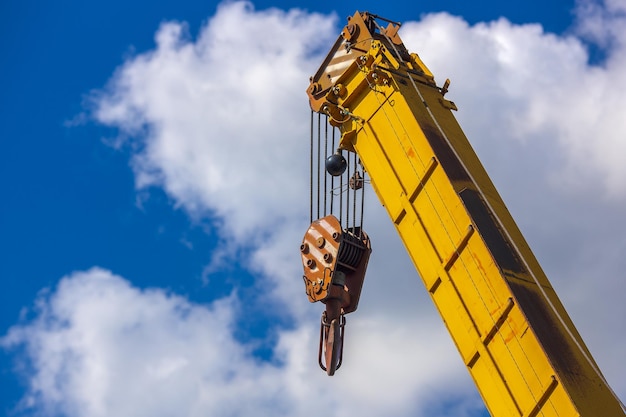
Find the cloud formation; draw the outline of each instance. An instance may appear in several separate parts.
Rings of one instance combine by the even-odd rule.
[[[100,267],[64,277],[53,291],[42,294],[37,301],[36,318],[27,324],[14,327],[1,341],[5,348],[23,346],[31,367],[29,390],[20,407],[25,410],[33,407],[48,415],[92,417],[117,416],[249,416],[309,416],[312,409],[334,410],[334,416],[378,415],[385,410],[394,410],[399,415],[406,415],[410,399],[425,400],[454,372],[446,363],[445,352],[434,352],[440,357],[431,363],[437,376],[434,380],[429,371],[417,377],[402,364],[403,352],[384,364],[369,357],[389,343],[399,346],[416,337],[407,329],[384,335],[380,327],[372,323],[354,327],[355,337],[374,328],[378,346],[355,350],[354,355],[365,361],[368,377],[346,372],[344,377],[333,380],[309,364],[315,356],[317,329],[307,325],[283,333],[276,347],[274,362],[261,361],[251,353],[252,344],[241,343],[233,337],[235,323],[234,316],[242,307],[233,295],[208,305],[193,304],[184,298],[157,288],[138,289],[122,278]],[[433,338],[416,351],[406,345],[409,354],[425,354],[441,342]],[[376,395],[384,378],[398,388],[384,396]],[[426,383],[432,388],[417,394],[416,387]],[[467,400],[451,397],[460,404]]]
[[[255,238],[260,228],[271,230],[277,223],[276,207],[305,207],[299,196],[306,187],[306,163],[299,163],[299,156],[307,153],[308,123],[307,102],[301,99],[308,85],[308,74],[320,57],[310,53],[327,46],[335,25],[334,20],[296,10],[286,12],[276,9],[255,12],[249,3],[233,2],[220,6],[216,14],[201,31],[195,41],[190,38],[184,23],[166,22],[157,31],[155,50],[131,58],[116,72],[107,89],[95,95],[95,117],[100,123],[118,128],[121,134],[141,149],[134,157],[133,164],[138,188],[161,186],[192,215],[211,216],[219,219],[224,233],[242,243]]]
[[[297,246],[307,226],[309,111],[304,90],[338,32],[336,18],[301,11],[255,10],[247,3],[231,2],[222,4],[194,40],[181,22],[166,22],[156,31],[156,49],[131,57],[118,68],[107,87],[91,96],[95,121],[118,130],[121,145],[135,149],[132,163],[138,190],[160,187],[192,217],[209,217],[224,242],[224,253],[246,254],[237,260],[256,276],[259,286],[269,289],[293,319],[292,328],[277,328],[273,357],[268,362],[254,356],[251,346],[234,337],[242,303],[236,294],[209,305],[197,305],[160,289],[140,290],[107,270],[98,269],[72,274],[39,300],[35,319],[16,325],[2,341],[3,346],[22,347],[31,367],[26,373],[30,388],[24,404],[49,414],[87,417],[106,415],[261,415],[310,416],[310,409],[323,409],[327,415],[479,415],[482,406],[472,384],[384,212],[370,193],[366,227],[375,247],[359,310],[349,322],[345,367],[331,380],[315,367],[318,306],[309,306],[302,287]],[[618,393],[626,394],[622,352],[626,351],[622,320],[626,312],[621,296],[626,288],[620,272],[626,269],[626,231],[620,209],[626,199],[624,121],[626,70],[622,8],[618,2],[586,3],[595,13],[580,14],[578,25],[567,35],[546,34],[539,25],[514,25],[503,19],[471,26],[459,18],[443,13],[424,16],[419,22],[405,22],[400,34],[411,51],[417,51],[439,80],[453,79],[449,97],[460,106],[458,118],[608,378]],[[590,65],[585,41],[594,40],[604,51],[606,60]]]
[[[193,305],[183,298],[158,289],[138,290],[123,279],[105,270],[95,268],[63,278],[52,294],[44,294],[38,301],[37,318],[26,326],[13,328],[1,343],[6,346],[25,345],[28,357],[32,359],[33,373],[30,380],[30,391],[23,404],[41,406],[46,415],[90,416],[127,415],[195,415],[198,408],[215,415],[222,415],[224,400],[219,404],[203,392],[213,392],[216,398],[228,398],[233,387],[243,379],[252,381],[264,373],[262,367],[255,364],[242,346],[232,338],[234,298],[227,298],[215,303],[209,308]]]

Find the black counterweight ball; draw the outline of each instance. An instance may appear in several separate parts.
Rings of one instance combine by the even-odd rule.
[[[338,152],[326,158],[325,167],[328,173],[333,176],[341,176],[345,171],[347,167],[347,162],[341,153]]]

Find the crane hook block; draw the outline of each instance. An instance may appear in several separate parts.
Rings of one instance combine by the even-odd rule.
[[[320,340],[318,358],[319,365],[331,377],[342,364],[345,321],[345,315],[356,310],[364,280],[365,273],[371,250],[369,238],[359,227],[342,229],[340,222],[334,215],[329,215],[313,222],[305,234],[300,248],[304,271],[305,290],[311,302],[321,301],[325,306],[320,325]]]
[[[326,304],[330,299],[341,299],[341,308],[345,314],[356,311],[371,250],[369,238],[359,227],[342,229],[339,221],[334,215],[329,215],[313,222],[305,234],[300,249],[304,271],[303,278],[307,295],[311,302],[321,301]]]

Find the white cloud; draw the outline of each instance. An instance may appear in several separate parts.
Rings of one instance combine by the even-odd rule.
[[[5,346],[25,345],[35,373],[31,376],[29,394],[24,404],[42,406],[52,415],[86,416],[175,414],[187,402],[186,410],[191,411],[202,399],[197,392],[202,389],[228,392],[227,379],[235,380],[243,374],[261,370],[247,358],[245,350],[231,336],[233,299],[224,299],[207,308],[191,304],[182,298],[157,289],[140,291],[121,278],[101,269],[95,268],[89,271],[76,273],[61,280],[56,291],[38,300],[37,318],[27,325],[14,327],[2,341]],[[229,363],[240,363],[235,374]],[[211,411],[211,400],[206,398],[206,408]]]
[[[595,43],[602,48],[624,48],[624,43],[623,35],[626,23],[626,3],[622,0],[605,0],[602,2],[591,0],[578,0],[576,12],[578,17],[578,24],[576,31],[579,35]]]
[[[248,3],[233,2],[222,5],[194,41],[188,38],[184,24],[174,22],[164,23],[156,34],[157,49],[128,60],[116,73],[107,90],[95,96],[96,104],[95,116],[99,122],[119,128],[124,137],[145,131],[133,162],[138,187],[161,186],[182,206],[195,216],[210,212],[223,223],[223,232],[241,243],[258,238],[259,226],[265,224],[263,231],[270,230],[292,214],[277,215],[276,207],[301,207],[304,214],[306,203],[300,196],[305,194],[307,165],[301,157],[307,150],[308,105],[302,98],[308,85],[308,74],[314,65],[309,52],[327,44],[334,24],[330,19],[294,10],[287,12],[278,10],[254,11]]]
[[[334,18],[297,11],[255,11],[248,4],[225,2],[193,41],[182,23],[168,22],[157,31],[157,48],[129,59],[116,72],[107,88],[94,96],[96,121],[119,129],[121,136],[136,149],[133,164],[139,190],[161,187],[192,216],[210,216],[228,248],[246,255],[237,261],[255,273],[259,289],[295,320],[293,330],[277,329],[276,364],[256,360],[249,347],[232,337],[236,318],[242,307],[235,296],[201,307],[159,290],[137,290],[120,278],[98,269],[66,277],[51,297],[42,299],[38,319],[15,327],[3,343],[26,346],[32,364],[30,400],[37,405],[87,417],[104,415],[182,415],[274,415],[307,416],[315,409],[332,416],[363,415],[469,415],[480,406],[475,390],[385,214],[370,194],[366,224],[374,249],[358,313],[348,317],[345,367],[330,379],[315,367],[318,305],[309,305],[300,279],[298,244],[307,226],[309,117],[305,92],[309,76],[314,72],[337,34]],[[504,19],[472,26],[447,14],[434,14],[404,25],[400,34],[411,51],[417,51],[439,80],[453,79],[449,97],[461,107],[457,116],[610,382],[621,396],[626,395],[623,358],[626,344],[622,321],[626,308],[620,297],[626,289],[621,273],[626,267],[626,224],[621,220],[626,193],[624,154],[626,67],[623,36],[618,2],[599,7],[602,25],[583,14],[578,29],[589,39],[608,39],[605,63],[589,66],[585,44],[573,34],[561,36],[544,33],[540,25],[513,25]],[[456,410],[441,410],[445,401],[459,404]],[[215,268],[225,252],[217,253]]]
[[[96,268],[63,278],[53,292],[40,298],[36,319],[26,325],[14,327],[1,342],[6,347],[24,345],[34,371],[30,379],[29,393],[22,406],[43,408],[47,415],[91,416],[228,415],[277,415],[274,411],[290,407],[289,390],[276,367],[256,360],[244,346],[233,338],[233,313],[238,309],[235,297],[223,299],[208,306],[193,304],[183,298],[158,289],[139,290],[120,277],[101,269]]]
[[[275,351],[275,363],[261,361],[252,354],[250,346],[233,338],[235,316],[242,307],[233,296],[205,305],[194,304],[179,296],[157,289],[138,289],[122,278],[100,267],[64,277],[54,290],[43,293],[37,301],[36,319],[14,327],[0,341],[4,348],[23,347],[32,369],[29,379],[29,390],[21,405],[23,411],[41,410],[46,415],[93,417],[106,416],[248,416],[311,416],[311,410],[333,410],[336,416],[362,415],[371,417],[394,409],[400,415],[410,415],[412,408],[429,403],[429,393],[442,391],[446,382],[455,372],[445,352],[437,350],[445,334],[435,329],[434,336],[416,346],[415,333],[405,329],[396,329],[388,334],[379,323],[364,323],[354,326],[355,340],[371,340],[367,345],[347,347],[355,356],[349,362],[365,362],[366,376],[348,370],[336,378],[329,378],[315,366],[317,328],[308,324],[282,334]],[[430,358],[426,364],[432,371],[417,376],[402,360],[406,355]],[[390,345],[401,349],[384,361],[376,360]],[[383,378],[394,390],[377,396]],[[417,389],[424,383],[429,387],[427,391]],[[457,402],[467,401],[457,393]]]

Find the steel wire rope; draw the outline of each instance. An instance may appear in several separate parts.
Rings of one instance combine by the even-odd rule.
[[[435,213],[443,229],[457,256],[457,261],[460,261],[468,277],[472,277],[467,265],[456,247],[456,243],[450,234],[444,223],[443,219],[436,208],[428,190],[424,187],[421,192],[425,192],[429,202]],[[531,396],[536,403],[537,400],[525,375],[521,370],[520,366],[508,345],[507,345],[501,332],[497,332],[519,373]],[[463,163],[456,152],[451,146],[449,140],[436,120],[428,106],[425,106],[429,115],[453,152],[466,171],[467,167]],[[401,55],[393,43],[384,32],[377,22],[373,21],[395,51],[397,58],[403,63],[405,63]],[[542,382],[519,340],[515,338],[518,343],[536,378],[541,386]],[[412,139],[402,121],[402,119],[392,107],[392,110],[397,118],[409,142],[413,145]],[[484,307],[488,312],[489,309],[484,298],[478,289],[474,280],[470,280]],[[407,75],[411,82],[422,103],[426,103],[422,95],[410,74],[407,71]],[[410,162],[410,159],[397,132],[393,129],[397,140],[401,148]],[[377,95],[375,95],[385,116],[392,127],[393,125],[385,109],[379,99]],[[435,192],[441,201],[443,201],[442,195],[435,183],[431,183]],[[496,321],[489,313],[493,326],[500,329],[504,323],[498,326]],[[478,267],[477,269],[484,282],[486,282],[486,276]],[[417,178],[421,178],[415,167],[411,162],[411,166]],[[424,167],[427,166],[417,152],[416,155]],[[444,204],[447,214],[453,219],[454,218],[445,204]],[[487,286],[493,298],[497,303],[497,300],[488,284]],[[376,92],[375,86],[371,84],[368,79],[368,84],[373,91]],[[455,223],[453,223],[460,234],[462,232]],[[477,265],[476,259],[472,258],[476,267]],[[518,402],[514,400],[515,405],[519,408]],[[480,195],[484,199],[483,193],[479,190]],[[475,183],[474,180],[469,173],[471,181]],[[541,411],[542,415],[545,412]]]
[[[348,187],[345,194],[346,196],[346,211],[345,216],[346,214],[346,220],[345,229],[349,229],[350,217],[350,173],[351,167],[350,160],[350,156],[348,153],[348,158],[346,158],[347,164],[347,170],[346,168]]]
[[[342,174],[339,178],[340,185],[339,186],[340,193],[339,194],[339,221],[340,225],[342,225],[343,217],[343,203],[344,199],[342,194],[343,184],[343,176]]]
[[[463,161],[459,156],[457,152],[452,146],[449,139],[437,121],[429,107],[426,107],[427,112],[449,147],[459,161],[471,180],[476,186],[478,192],[498,223],[500,229],[504,231],[508,240],[515,250],[546,301],[561,324],[591,368],[596,374],[600,380],[604,382],[609,391],[619,403],[623,411],[626,411],[626,407],[617,395],[594,362],[587,354],[561,315],[548,296],[543,287],[529,265],[527,260],[522,256],[519,248],[495,211],[479,185],[475,180]],[[405,63],[396,47],[382,30],[382,29],[374,19],[375,24],[395,51],[401,62]],[[422,95],[413,79],[407,71],[407,76],[411,81],[412,85],[422,101],[425,102]]]
[[[357,196],[357,176],[358,170],[356,154],[355,152],[353,155],[353,160],[354,172],[352,177],[350,178],[353,178],[353,206],[352,210],[353,220],[353,231],[356,232],[356,218]]]
[[[314,116],[315,111],[311,110],[310,123],[310,218],[309,222],[312,223],[313,221],[313,202],[314,186],[313,182],[314,174]]]
[[[327,182],[328,176],[325,169],[324,170],[324,189],[323,196],[324,216],[328,215],[327,214]],[[325,127],[324,149],[324,156],[325,158],[328,154],[328,123],[326,120]]]
[[[318,113],[317,137],[317,196],[317,218],[320,219],[320,206],[321,202],[320,193],[321,180],[320,179],[321,163],[320,158],[321,160],[321,114]]]
[[[366,182],[365,178],[366,172],[364,166],[363,169],[363,177],[362,182],[363,182],[362,186],[361,203],[361,212],[360,225],[359,236],[360,240],[362,238],[363,230],[364,208],[365,204],[365,182]]]
[[[330,213],[333,214],[334,212],[333,208],[334,198],[334,192],[333,194],[334,187],[334,183],[335,177],[331,175],[331,183],[330,192],[331,196],[330,197]],[[331,149],[334,150],[335,148],[335,142],[336,137],[335,136],[336,130],[333,126],[332,128]],[[327,123],[328,125],[328,120]]]

